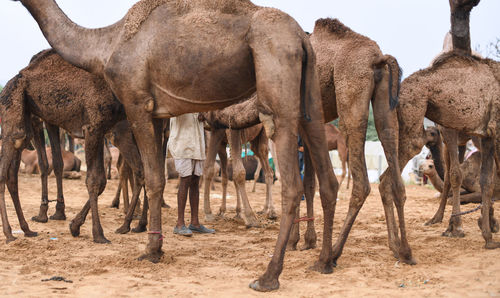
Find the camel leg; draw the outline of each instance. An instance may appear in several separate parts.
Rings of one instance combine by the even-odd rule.
[[[448,170],[447,169],[448,174],[444,178],[449,179],[452,191],[453,198],[452,199],[452,214],[460,214],[460,189],[462,182],[462,175],[459,163],[458,148],[458,133],[454,130],[444,128],[441,132],[443,137],[443,140],[447,148],[447,153],[449,157],[449,162],[447,166]],[[462,226],[461,215],[450,216],[449,225],[446,231],[441,235],[449,237],[464,237],[465,235]]]
[[[259,135],[251,142],[252,149],[258,158],[259,163],[256,174],[254,177],[254,187],[260,172],[260,168],[264,168],[264,172],[266,187],[266,197],[265,206],[262,212],[269,219],[273,220],[277,218],[272,198],[273,173],[268,161],[268,153],[269,153],[267,137],[263,128]]]
[[[136,208],[142,188],[142,185],[138,177],[134,177],[134,183],[132,189],[133,194],[132,195],[132,200],[130,204],[125,217],[124,222],[121,227],[116,230],[115,233],[121,234],[125,234],[129,232],[130,230],[130,225],[134,217],[135,212]]]
[[[254,181],[252,189],[252,192],[254,192],[256,191],[256,187],[257,181],[260,175],[260,172],[262,168],[260,159],[258,157],[257,162],[257,166],[256,170],[254,174]]]
[[[317,238],[314,226],[314,208],[315,184],[316,182],[315,171],[312,163],[310,150],[309,150],[308,146],[304,146],[304,182],[303,180],[307,209],[307,222],[306,231],[304,236],[304,240],[305,244],[301,249],[302,250],[312,249],[316,247]],[[340,182],[338,187],[340,188]]]
[[[269,147],[275,168],[275,174],[277,178],[278,181],[280,181],[280,174],[276,151],[275,146],[273,141],[269,138],[268,141],[268,147]]]
[[[46,125],[51,145],[52,151],[52,157],[54,173],[56,177],[57,191],[57,195],[56,212],[49,219],[56,220],[66,220],[65,209],[65,205],[63,191],[63,184],[62,180],[63,176],[63,169],[64,165],[62,157],[61,147],[60,142],[59,127],[52,125],[46,123]]]
[[[0,160],[0,213],[2,220],[2,226],[3,232],[6,238],[6,244],[17,239],[17,238],[12,235],[12,230],[8,220],[7,211],[5,201],[5,185],[7,181],[8,177],[8,172],[11,165],[11,161],[13,160],[15,155],[15,151],[14,146],[11,140],[6,140],[4,132],[4,137],[2,146],[1,150],[2,152]]]
[[[120,172],[120,169],[123,162],[123,157],[120,153],[117,162],[117,166],[119,177],[119,181],[116,193],[114,198],[112,202],[110,207],[118,209],[119,208],[121,191],[122,189],[122,176]]]
[[[17,150],[9,168],[9,174],[7,182],[8,189],[12,198],[13,202],[20,226],[24,233],[25,237],[34,237],[38,235],[36,232],[31,231],[27,222],[24,216],[19,198],[18,187],[18,175],[19,167],[21,160],[21,151]]]
[[[233,170],[233,181],[235,185],[236,189],[240,196],[243,204],[244,212],[244,222],[247,227],[259,227],[260,225],[249,203],[248,198],[245,187],[246,178],[246,174],[241,157],[241,131],[233,130],[228,130],[229,132],[228,141],[230,142],[231,154]]]
[[[104,154],[105,168],[107,179],[111,179],[111,172],[112,158],[111,153],[109,147],[108,141],[105,137],[104,142]]]
[[[226,144],[224,142],[219,145],[218,156],[219,154],[221,172],[221,176],[222,196],[222,202],[219,211],[219,216],[223,217],[226,211],[227,199],[227,187],[228,183],[227,164],[228,166],[227,157]]]
[[[348,212],[338,238],[333,249],[334,265],[341,254],[349,233],[359,211],[363,205],[371,189],[367,173],[364,149],[370,98],[371,88],[364,88],[364,90],[354,90],[355,94],[342,94],[340,91],[336,101],[343,103],[338,109],[343,112],[340,117],[340,126],[347,138],[347,144],[350,157],[350,168],[353,174],[353,187]],[[367,106],[362,109],[357,105],[350,104],[354,98],[361,100],[365,100]]]
[[[43,127],[41,122],[37,125],[33,122],[33,129],[34,135],[33,139],[38,158],[38,162],[41,176],[41,180],[42,192],[41,203],[39,213],[37,216],[32,217],[33,221],[44,223],[48,221],[47,211],[49,206],[48,193],[48,170],[49,166],[46,151],[45,144],[45,140],[43,132]]]
[[[492,209],[493,181],[493,163],[496,149],[500,149],[500,144],[495,144],[495,141],[492,137],[489,137],[481,139],[481,173],[480,180],[482,196],[481,223],[481,229],[482,235],[485,240],[485,249],[493,249],[500,248],[500,242],[493,241],[492,234],[492,228],[490,219],[493,215]]]
[[[142,182],[141,190],[142,189],[144,189],[144,201],[142,213],[141,217],[136,227],[135,226],[132,230],[133,233],[141,233],[146,231],[147,230],[147,226],[148,220],[147,218],[149,206],[145,188],[144,187]]]
[[[131,187],[134,185],[133,177],[132,177],[130,169],[124,160],[120,168],[120,174],[122,186],[122,190],[123,204],[124,206],[123,211],[126,215],[127,214],[130,207],[129,196],[129,182]]]
[[[345,140],[340,140],[340,136],[339,135],[339,140],[337,141],[338,145],[337,151],[339,155],[340,161],[341,159],[342,168],[342,172],[341,176],[339,180],[339,187],[341,186],[347,174],[347,148],[345,142]]]
[[[214,129],[209,140],[208,146],[206,154],[206,159],[204,163],[203,178],[204,176],[204,205],[205,221],[210,222],[216,220],[211,210],[210,201],[210,185],[214,176],[214,165],[218,147],[222,139],[225,135],[224,129]]]
[[[447,146],[445,146],[444,149],[445,174],[443,185],[443,190],[441,193],[439,206],[434,216],[430,220],[425,223],[426,226],[442,222],[449,194],[451,188],[450,169],[450,157]]]

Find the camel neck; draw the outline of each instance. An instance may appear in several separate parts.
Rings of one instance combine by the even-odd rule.
[[[434,171],[432,174],[428,174],[426,175],[429,179],[431,183],[437,191],[442,192],[443,190],[443,180],[436,174],[438,173]]]
[[[99,29],[89,29],[80,26],[71,21],[59,7],[54,0],[21,0],[22,4],[26,7],[38,24],[48,42],[56,51],[60,55],[67,61],[74,65],[96,74],[101,75],[104,64],[108,57],[107,51],[120,35],[121,21],[111,26]]]
[[[470,11],[463,9],[458,9],[451,13],[451,29],[453,49],[464,53],[470,56],[471,52],[470,29]]]
[[[437,175],[440,179],[444,179],[444,167],[442,157],[442,144],[440,141],[438,144],[430,146],[429,147],[432,157],[437,174]]]

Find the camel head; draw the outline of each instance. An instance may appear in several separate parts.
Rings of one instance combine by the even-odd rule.
[[[440,133],[437,127],[430,127],[425,130],[426,140],[426,146],[429,147],[435,146],[439,144],[441,141]]]
[[[451,11],[452,13],[458,10],[464,10],[469,12],[471,11],[473,7],[477,6],[479,4],[480,0],[449,0]]]
[[[431,159],[426,159],[428,160],[424,160],[419,167],[419,171],[425,175],[428,176],[433,176],[437,174],[434,164],[433,160]]]

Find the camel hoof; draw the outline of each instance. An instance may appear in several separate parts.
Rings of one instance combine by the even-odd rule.
[[[270,212],[266,213],[266,218],[271,220],[275,220],[277,219],[277,215],[275,211],[274,210],[272,211],[268,211]]]
[[[325,263],[318,261],[316,261],[314,265],[308,268],[310,269],[310,270],[318,272],[322,274],[329,274],[333,273],[333,268],[332,264],[334,263],[330,262]]]
[[[115,231],[115,233],[120,234],[125,234],[129,232],[130,230],[130,226],[128,225],[123,225]]]
[[[257,228],[261,227],[260,223],[254,215],[248,218],[245,218],[245,224],[247,228]]]
[[[110,206],[110,208],[120,209],[119,208],[119,203],[115,203],[114,200]]]
[[[457,228],[449,227],[446,231],[442,233],[442,236],[446,237],[455,238],[461,238],[465,237],[465,234],[462,228]]]
[[[277,280],[267,283],[270,285],[266,285],[266,283],[262,282],[258,281],[260,280],[256,280],[249,284],[249,286],[250,288],[256,291],[263,292],[268,292],[273,291],[279,289],[279,281]]]
[[[216,219],[214,215],[210,213],[211,214],[205,214],[205,222],[214,222]]]
[[[171,208],[170,205],[169,205],[164,202],[162,202],[162,206],[160,207],[164,208],[169,209]]]
[[[9,243],[14,241],[18,239],[17,238],[13,236],[9,236],[8,238],[7,236],[6,243],[6,244],[10,244]]]
[[[401,257],[399,259],[400,262],[410,265],[416,265],[417,263],[415,259],[411,256],[411,252],[410,254],[406,254],[400,253],[399,254]]]
[[[93,241],[94,243],[103,244],[108,244],[112,242],[110,241],[103,236],[98,236],[100,237],[94,237]]]
[[[163,254],[163,251],[158,251],[160,252],[148,253],[144,254],[137,259],[140,261],[147,260],[153,263],[159,263]]]
[[[24,231],[25,238],[26,237],[37,237],[38,235],[38,233],[30,230],[26,230],[28,231]]]
[[[234,220],[239,221],[243,220],[243,219],[239,213],[237,213],[233,218]]]
[[[37,216],[32,217],[32,220],[36,222],[43,223],[47,223],[48,221],[48,219],[46,215],[44,216],[39,215]]]
[[[306,242],[300,249],[301,251],[308,250],[316,248],[316,244],[315,242],[313,243],[308,243]]]
[[[223,218],[225,217],[225,211],[219,210],[219,213],[217,215],[218,217]]]
[[[70,226],[69,224],[71,235],[74,237],[78,237],[80,234],[80,226],[82,225],[77,224],[74,219],[72,222],[71,220]]]
[[[140,224],[138,225],[130,231],[132,231],[134,233],[141,233],[146,231],[147,230],[146,225],[142,225]]]
[[[296,251],[297,249],[297,242],[293,243],[287,243],[286,250],[289,251]]]
[[[65,216],[64,212],[56,211],[51,217],[50,215],[50,219],[53,220],[66,220],[66,214]]]
[[[440,223],[442,222],[442,218],[436,218],[434,217],[428,221],[423,225],[428,226],[435,224]]]
[[[499,230],[499,224],[495,217],[490,217],[490,228],[492,233],[497,233]],[[482,229],[482,217],[479,217],[477,222],[480,230]]]
[[[495,249],[500,248],[500,242],[496,242],[490,241],[486,243],[485,248],[488,249]]]

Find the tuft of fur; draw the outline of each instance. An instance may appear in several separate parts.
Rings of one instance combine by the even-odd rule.
[[[316,21],[314,31],[318,30],[319,29],[323,29],[328,31],[336,35],[341,38],[348,37],[356,36],[363,37],[365,37],[357,33],[345,25],[339,20],[338,19],[326,18],[321,18]]]
[[[248,0],[142,0],[133,5],[126,15],[124,35],[125,40],[129,40],[131,38],[137,33],[144,22],[154,10],[160,6],[167,4],[174,10],[177,15],[181,15],[198,10],[217,11],[226,14],[243,14],[256,9],[256,6]]]

